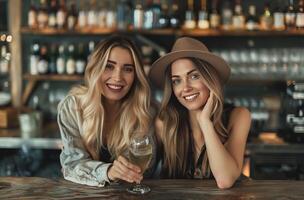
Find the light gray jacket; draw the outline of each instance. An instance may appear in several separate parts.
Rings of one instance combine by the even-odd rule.
[[[82,137],[84,134],[82,127],[83,122],[82,117],[77,105],[76,97],[69,95],[59,103],[58,108],[58,118],[57,118],[62,140],[63,146],[62,151],[60,155],[60,160],[62,167],[63,175],[65,179],[76,183],[83,184],[91,186],[96,186],[101,187],[105,186],[107,182],[110,182],[107,176],[107,172],[112,163],[108,163],[103,161],[97,161],[92,159],[90,155],[87,151],[83,143]],[[152,139],[153,143],[153,154],[149,169],[146,171],[145,176],[150,176],[154,173],[154,169],[156,164],[156,145],[154,135],[154,130],[152,125],[149,134]],[[151,121],[151,125],[153,124]]]

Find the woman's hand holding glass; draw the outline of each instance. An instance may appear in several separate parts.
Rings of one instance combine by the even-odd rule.
[[[137,182],[135,183],[140,183],[143,178],[143,176],[140,167],[137,166],[131,163],[125,158],[123,156],[119,156],[117,160],[114,160],[113,165],[109,168],[108,173],[108,178],[113,181],[119,180],[123,180],[128,182],[130,183]]]

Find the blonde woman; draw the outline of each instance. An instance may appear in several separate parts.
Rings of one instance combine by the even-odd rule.
[[[83,86],[73,87],[69,94],[58,106],[58,122],[64,147],[60,156],[63,173],[64,178],[77,183],[102,187],[108,182],[122,180],[129,182],[140,182],[143,178],[139,167],[129,162],[127,158],[129,139],[134,131],[141,130],[149,131],[152,119],[152,115],[150,105],[150,90],[137,49],[129,39],[121,36],[113,36],[99,43],[90,57],[84,75],[85,82]],[[152,171],[155,160],[152,159],[148,173]]]
[[[184,37],[177,40],[174,45],[171,52],[157,60],[153,65],[150,73],[150,77],[153,83],[160,87],[164,87],[164,93],[159,114],[156,123],[156,131],[162,151],[162,165],[161,176],[167,178],[215,178],[217,184],[219,188],[227,188],[231,187],[241,174],[244,153],[247,136],[250,128],[251,120],[249,111],[243,107],[228,107],[223,104],[223,94],[222,90],[230,75],[230,68],[224,60],[208,51],[204,44],[197,40],[188,37]]]

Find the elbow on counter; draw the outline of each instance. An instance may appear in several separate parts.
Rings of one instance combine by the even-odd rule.
[[[217,179],[216,181],[218,188],[223,189],[227,189],[231,188],[234,184],[236,180],[237,179],[230,177],[232,178],[225,178]]]

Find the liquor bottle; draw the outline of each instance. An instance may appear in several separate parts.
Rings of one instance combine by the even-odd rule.
[[[31,46],[30,53],[31,51],[29,58],[30,58],[29,63],[29,73],[32,75],[37,75],[38,73],[38,63],[40,59],[40,44],[38,42],[34,42]]]
[[[294,7],[294,2],[293,0],[289,0],[289,3],[288,8],[285,14],[285,20],[286,28],[290,29],[295,27],[296,15]]]
[[[97,26],[100,28],[105,28],[106,26],[107,15],[107,11],[105,3],[105,1],[98,1],[97,4],[98,15],[97,18],[98,19]]]
[[[282,1],[279,1],[275,10],[274,9],[273,18],[273,28],[276,30],[284,30],[285,28],[284,13],[282,9]]]
[[[10,56],[9,58],[10,53],[8,53],[7,48],[7,46],[6,45],[2,45],[1,47],[0,68],[0,74],[8,74],[9,70],[9,64]]]
[[[296,14],[296,26],[299,30],[300,29],[304,28],[304,0],[299,0],[298,7],[298,12]]]
[[[28,14],[28,24],[29,28],[37,28],[37,10],[35,5],[33,1],[35,0],[31,0],[30,7]]]
[[[77,56],[75,65],[76,67],[76,73],[78,74],[82,74],[84,73],[86,64],[86,60],[84,52],[84,45],[83,43],[79,43],[78,45]]]
[[[231,8],[231,4],[230,1],[225,1],[224,0],[223,5],[221,12],[221,14],[222,20],[221,18],[222,24],[222,29],[227,30],[231,29],[232,27],[232,19],[233,13]]]
[[[97,25],[97,19],[98,15],[96,7],[96,0],[91,0],[90,3],[90,9],[88,11],[87,22],[87,26],[93,28],[91,27],[96,27]]]
[[[178,2],[175,0],[173,0],[172,11],[170,15],[169,14],[170,18],[170,26],[173,28],[179,28],[180,24],[179,8]]]
[[[135,9],[133,11],[133,25],[134,29],[142,29],[144,24],[144,12],[143,7],[141,1],[142,0],[137,0],[135,5]]]
[[[65,49],[63,44],[61,44],[60,46],[59,44],[58,51],[58,55],[56,61],[56,72],[59,74],[64,74],[66,70],[66,60]]]
[[[161,3],[161,11],[159,19],[159,28],[168,28],[170,23],[169,20],[170,20],[168,14],[169,7],[168,9],[168,4],[167,0],[162,0]]]
[[[37,16],[38,28],[42,29],[47,27],[48,23],[48,16],[47,7],[46,0],[40,0],[40,5]]]
[[[245,16],[243,14],[242,9],[241,0],[236,0],[235,3],[234,14],[232,18],[232,25],[234,29],[244,29],[245,27]]]
[[[218,0],[213,0],[211,6],[211,10],[212,8],[210,15],[210,27],[216,29],[214,28],[219,28],[220,24],[220,16],[217,9],[218,4]]]
[[[37,69],[39,74],[46,74],[48,73],[49,63],[48,50],[46,44],[42,44],[40,50],[40,60],[39,58]]]
[[[194,13],[193,0],[187,0],[188,10],[186,10],[185,15],[185,17],[184,28],[189,29],[194,29],[196,26],[195,16]]]
[[[55,28],[57,24],[57,20],[56,17],[58,9],[57,6],[57,0],[51,0],[51,2],[49,12],[48,22],[48,26],[52,28]]]
[[[56,15],[57,24],[57,28],[61,29],[65,28],[66,24],[67,11],[66,7],[65,0],[60,0],[60,3],[59,8]]]
[[[258,18],[256,14],[256,9],[255,5],[249,5],[249,10],[248,12],[249,14],[246,20],[246,29],[249,30],[258,30],[259,28],[259,22]]]
[[[160,28],[159,20],[161,15],[161,7],[160,0],[153,0],[153,2],[151,8],[151,9],[153,13],[152,28]]]
[[[66,73],[70,75],[75,74],[76,70],[76,66],[75,57],[75,48],[73,44],[69,44],[68,47],[68,55],[66,65]]]
[[[87,10],[86,7],[87,9],[86,5],[87,6],[86,2],[83,2],[86,0],[80,0],[80,4],[77,22],[77,27],[81,29],[87,26]]]
[[[131,9],[127,0],[121,0],[119,4],[118,2],[117,9],[117,26],[118,30],[127,30],[129,25],[130,19],[130,17]]]
[[[146,3],[146,5],[144,11],[144,21],[143,28],[146,29],[152,29],[153,27],[153,18],[154,20],[153,14],[154,14],[152,9],[153,1],[154,0],[147,0]]]
[[[209,28],[208,13],[206,7],[206,0],[201,0],[201,10],[199,12],[198,27],[200,29],[207,29]]]
[[[76,8],[75,2],[71,2],[67,15],[67,27],[70,31],[71,30],[75,29],[77,22],[77,17],[78,19]]]
[[[52,74],[55,74],[56,72],[56,60],[58,56],[57,53],[57,48],[56,44],[52,43],[50,49],[50,53],[49,68],[48,72]]]
[[[260,18],[260,23],[261,29],[266,30],[271,30],[273,25],[273,20],[270,9],[269,10],[269,5],[270,4],[266,3],[265,2],[264,11],[261,17]]]
[[[114,2],[116,1],[111,0],[113,1],[110,1],[110,7],[107,11],[106,20],[106,27],[112,29],[116,28],[117,26],[117,13],[115,8],[114,10],[115,5],[118,5]]]

